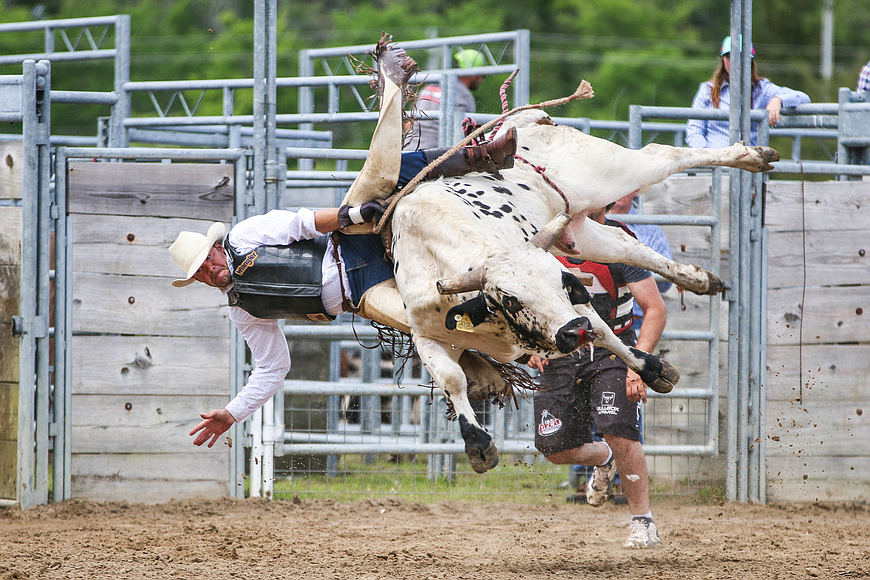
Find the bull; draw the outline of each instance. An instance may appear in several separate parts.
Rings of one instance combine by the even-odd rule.
[[[768,171],[779,157],[775,149],[737,144],[721,149],[693,149],[651,144],[639,150],[630,150],[567,126],[556,126],[544,112],[533,109],[508,118],[501,130],[516,129],[518,138],[517,164],[499,175],[478,173],[423,183],[399,200],[393,212],[390,247],[394,261],[395,285],[371,303],[395,326],[410,333],[423,363],[454,409],[472,469],[481,474],[498,465],[498,450],[491,437],[477,420],[468,396],[470,369],[481,369],[475,350],[505,364],[531,354],[550,359],[566,355],[588,344],[608,349],[624,360],[654,391],[669,392],[680,377],[675,367],[655,356],[624,345],[597,314],[583,285],[563,268],[550,250],[598,262],[621,262],[647,269],[696,294],[711,295],[723,291],[723,283],[711,272],[662,257],[620,229],[604,226],[586,218],[586,210],[603,207],[636,190],[642,191],[674,174],[698,166],[724,166],[755,172]]]

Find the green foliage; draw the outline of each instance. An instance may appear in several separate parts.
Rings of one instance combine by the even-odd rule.
[[[730,2],[719,0],[530,0],[512,4],[499,0],[312,0],[278,3],[278,76],[298,75],[298,52],[306,48],[373,44],[384,29],[400,41],[437,35],[442,37],[526,28],[531,31],[531,100],[540,101],[570,94],[583,78],[590,81],[596,93],[595,99],[567,104],[552,114],[626,120],[629,104],[677,106],[689,105],[699,83],[710,77],[716,64],[718,45],[730,27]],[[120,14],[131,14],[131,80],[157,80],[251,78],[253,73],[253,2],[242,0],[25,0],[0,5],[0,22],[29,21],[34,6],[44,6],[43,18],[70,18]],[[870,7],[865,0],[836,0],[835,5],[835,68],[833,81],[827,85],[818,77],[822,0],[771,0],[753,5],[754,42],[758,53],[759,72],[775,82],[806,91],[816,101],[835,101],[837,86],[854,86],[858,70],[870,57],[866,47],[866,31],[870,24]],[[80,63],[57,62],[53,67],[52,85],[57,89],[112,91],[113,71],[107,62]],[[107,106],[60,106],[53,117],[54,133],[94,135],[96,117],[109,114]],[[42,51],[42,33],[0,34],[0,55]],[[504,79],[492,77],[477,91],[478,110],[499,113],[498,88]],[[279,112],[295,112],[298,108],[296,91],[278,89]],[[198,107],[201,114],[221,114],[221,95],[207,93]],[[251,92],[237,91],[236,112],[244,114],[252,112]],[[364,145],[366,137],[351,127],[336,127],[336,135]],[[134,114],[150,113],[151,103],[145,95],[134,102]],[[1,74],[18,74],[21,67],[2,67]],[[113,39],[108,38],[103,47],[113,47]],[[195,103],[199,94],[185,95]],[[350,105],[349,96],[341,96]]]

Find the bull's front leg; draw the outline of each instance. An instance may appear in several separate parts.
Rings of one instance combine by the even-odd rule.
[[[714,295],[724,291],[724,282],[711,272],[697,266],[682,264],[666,258],[632,237],[620,228],[600,224],[587,218],[576,224],[573,221],[570,227],[574,228],[575,250],[582,259],[603,263],[624,263],[655,272],[682,288],[701,295]]]
[[[656,356],[626,345],[614,334],[612,330],[589,304],[577,304],[573,307],[577,313],[588,319],[592,327],[593,346],[606,348],[624,361],[628,367],[638,374],[643,382],[654,391],[662,394],[670,392],[679,380],[680,374],[677,368],[667,361]]]
[[[465,443],[465,450],[472,468],[476,472],[481,474],[497,466],[499,461],[498,450],[490,435],[479,424],[467,396],[467,384],[466,377],[458,361],[465,349],[455,348],[430,339],[414,336],[414,343],[423,363],[436,383],[443,391],[452,404],[458,420],[461,434]]]

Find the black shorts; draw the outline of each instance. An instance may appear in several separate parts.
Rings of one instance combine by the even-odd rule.
[[[640,440],[639,422],[641,403],[629,401],[626,393],[625,382],[627,375],[627,366],[620,358],[603,348],[595,348],[592,360],[588,348],[565,357],[551,360],[538,380],[539,386],[534,395],[534,408],[536,423],[535,444],[537,449],[546,456],[578,447],[593,440],[592,432],[599,436],[614,435],[636,441]]]

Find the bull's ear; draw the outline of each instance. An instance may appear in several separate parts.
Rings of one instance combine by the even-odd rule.
[[[481,291],[475,298],[468,300],[449,309],[446,316],[445,325],[448,330],[456,330],[457,324],[467,316],[473,326],[481,324],[491,312],[488,308],[485,294]]]
[[[591,298],[583,283],[575,276],[569,272],[562,271],[562,280],[563,286],[568,293],[570,301],[572,305],[581,304],[587,304],[590,302]]]

